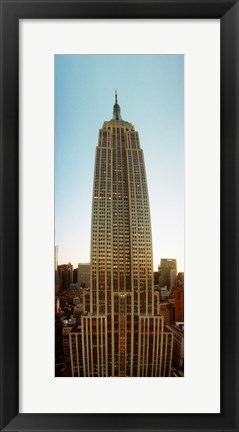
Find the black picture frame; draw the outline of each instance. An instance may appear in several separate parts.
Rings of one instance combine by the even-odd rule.
[[[1,431],[102,431],[107,430],[118,431],[177,431],[181,430],[200,431],[239,431],[239,375],[238,334],[239,324],[238,313],[239,309],[238,298],[238,183],[238,135],[239,106],[238,102],[239,90],[238,82],[239,38],[239,3],[234,0],[141,0],[130,1],[88,0],[1,0],[1,147],[1,242],[0,246],[1,268],[1,299],[0,303],[1,329],[1,375],[0,379],[1,403]],[[19,414],[19,374],[18,363],[19,341],[19,217],[18,164],[19,158],[18,135],[19,119],[19,22],[20,18],[31,19],[111,18],[149,18],[220,19],[221,45],[221,237],[221,268],[220,272],[221,286],[221,414]]]

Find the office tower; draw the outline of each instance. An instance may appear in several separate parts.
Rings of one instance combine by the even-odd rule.
[[[151,313],[153,309],[152,250],[150,218],[149,202],[143,151],[140,147],[139,137],[132,124],[122,120],[116,95],[113,115],[113,119],[104,123],[99,133],[99,139],[96,151],[92,213],[92,234],[91,247],[92,269],[92,313],[114,315],[114,311],[120,302],[122,308],[125,301],[121,295],[127,296],[127,313],[144,314]]]
[[[58,277],[57,275],[59,287],[60,292],[65,291],[63,290],[68,290],[71,283],[72,285],[73,281],[73,265],[70,263],[66,264],[58,265],[57,267],[57,271]]]
[[[78,283],[79,287],[90,287],[90,263],[79,263],[78,266]]]
[[[84,314],[81,318],[80,338],[78,332],[69,331],[69,341],[72,374],[87,376],[114,376],[121,377],[144,376],[161,376],[162,368],[164,333],[164,316],[154,314],[154,290],[152,245],[149,200],[143,151],[140,146],[139,135],[132,124],[122,119],[116,94],[113,110],[113,118],[109,121],[105,121],[99,132],[98,145],[96,149],[92,209],[91,252],[91,278],[89,310],[87,315],[86,298],[83,302]],[[159,309],[157,304],[155,310]]]
[[[139,137],[132,124],[122,120],[116,94],[115,104],[113,111],[113,119],[104,123],[102,128],[99,132],[99,139],[96,151],[92,213],[92,230],[91,251],[92,273],[92,288],[91,313],[104,316],[110,319],[111,329],[108,339],[108,353],[110,374],[124,375],[132,375],[135,368],[133,359],[137,358],[136,342],[134,337],[135,327],[135,318],[141,315],[153,314],[153,277],[151,230],[148,192],[143,152],[140,146]],[[113,337],[116,331],[120,334],[118,338]]]
[[[177,263],[176,259],[173,259],[165,258],[160,260],[160,268],[159,266],[160,272],[160,286],[162,287],[167,286],[168,290],[170,289],[171,290],[176,288],[176,281],[177,267]]]

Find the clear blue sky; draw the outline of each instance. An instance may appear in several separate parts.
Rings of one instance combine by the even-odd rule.
[[[183,271],[184,267],[184,59],[183,55],[55,55],[55,244],[59,246],[58,263],[72,262],[76,267],[79,262],[90,262],[90,243],[91,209],[95,150],[98,140],[98,132],[104,121],[111,119],[114,100],[115,89],[117,89],[122,118],[132,123],[139,134],[146,165],[150,203],[153,243],[154,269],[156,270],[161,258],[176,258],[178,262],[178,271]]]

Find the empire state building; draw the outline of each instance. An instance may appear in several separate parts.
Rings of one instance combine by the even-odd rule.
[[[132,124],[122,119],[116,93],[113,109],[113,119],[105,121],[99,132],[98,144],[96,148],[92,208],[91,249],[91,275],[90,292],[84,292],[83,312],[79,326],[69,333],[69,340],[70,357],[73,376],[106,377],[168,376],[171,368],[170,360],[172,356],[173,334],[164,330],[164,317],[159,314],[159,298],[154,293],[152,243],[149,200],[144,155],[140,145],[139,135]]]
[[[91,313],[115,316],[113,315],[118,314],[119,303],[122,310],[125,304],[125,314],[131,316],[145,314],[153,314],[153,276],[151,228],[149,201],[143,151],[140,147],[139,137],[132,124],[122,120],[116,94],[112,120],[105,122],[99,132],[99,139],[96,151],[92,213],[91,255],[92,271],[92,290]]]

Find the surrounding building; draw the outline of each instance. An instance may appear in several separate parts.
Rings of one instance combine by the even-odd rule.
[[[174,321],[177,322],[184,322],[184,288],[182,287],[177,287],[176,291],[175,292],[175,300],[174,307],[175,305]]]
[[[177,278],[177,282],[178,286],[184,286],[184,272],[178,272]]]
[[[162,365],[161,374],[161,376],[166,377],[170,377],[171,375],[172,364],[173,354],[174,339],[174,335],[166,326],[164,327],[163,340]]]
[[[70,263],[66,264],[62,264],[57,266],[57,278],[59,287],[59,291],[61,292],[65,290],[68,290],[70,286],[73,282],[73,265]]]
[[[172,303],[160,303],[160,311],[159,309],[160,314],[164,316],[164,323],[165,325],[173,322],[174,320],[174,308]]]
[[[163,287],[161,287],[160,290],[160,294],[161,302],[164,302],[168,300],[169,298],[170,293],[168,289],[167,290],[167,286]]]
[[[170,292],[176,288],[177,277],[176,279],[177,271],[177,263],[176,259],[166,258],[164,258],[160,260],[159,273],[160,271],[160,286],[163,287],[167,287]]]
[[[139,135],[132,124],[122,119],[116,94],[112,120],[105,122],[99,132],[99,138],[96,150],[93,194],[91,244],[91,277],[89,293],[84,292],[83,313],[77,326],[64,329],[64,345],[70,364],[71,376],[100,377],[154,377],[171,375],[173,340],[172,332],[164,330],[164,317],[158,313],[159,297],[154,295],[154,285],[151,226],[149,200],[143,151],[140,146]]]
[[[182,323],[176,322],[175,324],[167,325],[166,327],[167,331],[169,331],[173,333],[174,342],[173,347],[173,366],[178,370],[179,370],[183,371],[184,367],[184,323]]]
[[[86,288],[90,287],[90,263],[79,263],[78,266],[78,273],[77,280],[80,287],[86,287]]]
[[[74,268],[76,269],[73,269],[73,281],[74,285],[76,283],[78,283],[78,268]]]
[[[175,269],[171,269],[170,274],[170,280],[169,291],[170,295],[174,294],[177,284],[177,270]]]

